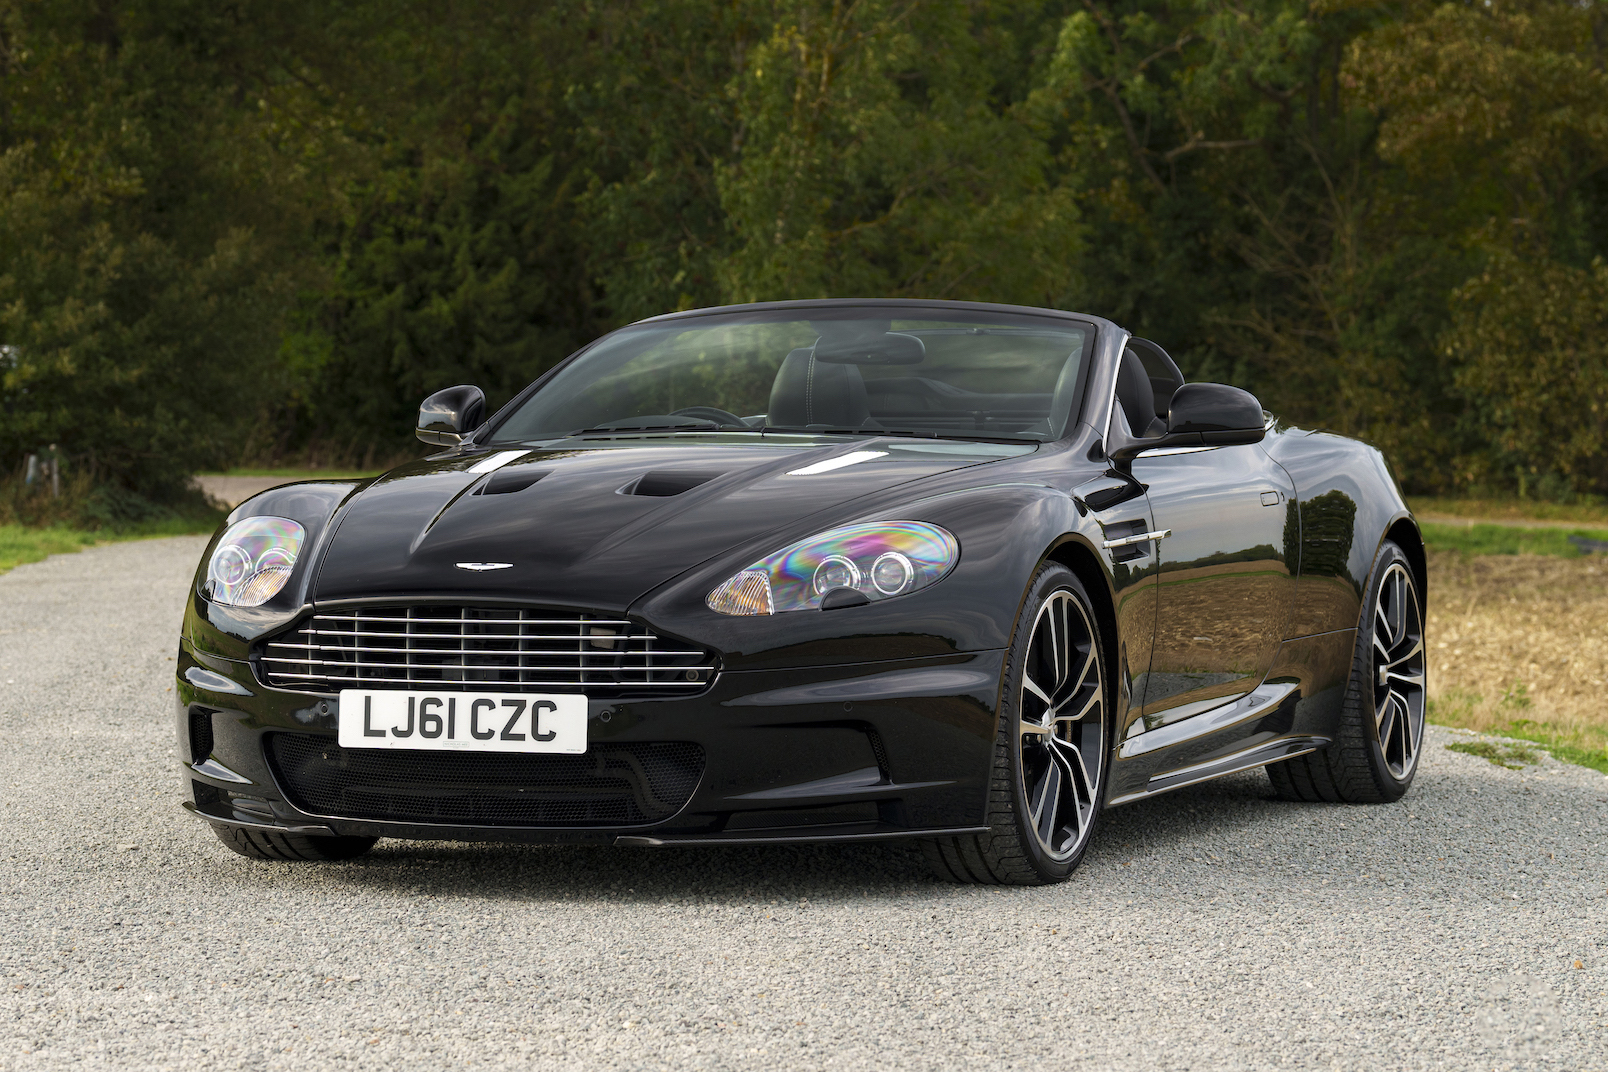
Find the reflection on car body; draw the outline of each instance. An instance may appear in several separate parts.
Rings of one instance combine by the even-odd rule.
[[[1186,382],[1164,350],[1097,316],[956,302],[837,300],[740,306],[657,317],[607,335],[556,367],[491,416],[477,388],[446,388],[420,407],[419,438],[444,449],[371,480],[301,482],[266,491],[236,508],[206,549],[185,611],[176,694],[185,805],[235,850],[258,858],[342,859],[383,837],[676,845],[917,838],[946,878],[1027,884],[1065,879],[1081,860],[1104,807],[1265,764],[1277,792],[1292,799],[1393,800],[1411,784],[1422,730],[1424,557],[1418,530],[1378,452],[1356,441],[1281,425],[1243,390]]]

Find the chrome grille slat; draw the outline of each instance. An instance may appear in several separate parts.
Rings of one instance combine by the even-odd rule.
[[[490,691],[581,691],[601,697],[622,693],[681,695],[706,688],[718,669],[712,652],[666,642],[642,626],[624,619],[580,612],[566,615],[547,609],[422,604],[366,607],[308,617],[290,632],[269,640],[259,648],[261,674],[268,685],[326,692],[369,685],[450,690],[483,689]]]
[[[317,615],[319,621],[340,621],[419,624],[438,624],[460,626],[466,621],[477,622],[502,622],[524,625],[576,625],[576,620],[550,619],[523,619],[502,617],[434,619],[410,618],[377,615],[357,616]],[[614,619],[588,618],[584,624],[628,627],[634,624],[627,620]]]
[[[359,660],[316,660],[299,658],[291,661],[296,666],[315,666],[336,668],[345,667],[359,667],[393,669],[411,669],[422,668],[416,663],[396,663]],[[651,666],[627,666],[608,668],[620,673],[651,673],[660,672],[662,668]],[[471,664],[437,664],[423,669],[439,669],[444,666],[454,669],[472,670],[477,669],[501,669],[501,667],[477,667]],[[519,668],[538,671],[559,671],[573,669],[568,665],[538,665]],[[713,666],[690,664],[676,668],[683,671],[690,669],[709,671]]]
[[[667,649],[654,651],[614,652],[606,650],[580,651],[580,655],[585,658],[617,658],[623,656],[637,656],[649,658],[656,656],[700,656],[706,654],[702,651]],[[571,656],[577,654],[574,650],[558,649],[535,649],[520,647],[507,649],[493,648],[482,648],[470,649],[470,654],[518,654],[524,656]],[[367,653],[400,654],[462,654],[462,649],[429,649],[410,646],[399,648],[364,646],[361,650]],[[325,650],[323,645],[274,641],[268,644],[269,648]],[[468,639],[480,642],[483,638],[476,636]]]

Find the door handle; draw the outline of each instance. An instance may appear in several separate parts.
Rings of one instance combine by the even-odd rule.
[[[1172,530],[1164,529],[1103,541],[1103,548],[1111,549],[1129,546],[1153,540],[1160,540],[1172,536]]]

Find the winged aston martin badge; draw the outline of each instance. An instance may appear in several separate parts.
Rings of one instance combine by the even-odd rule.
[[[490,571],[511,568],[514,563],[504,562],[460,562],[455,564],[456,568],[479,572]]]

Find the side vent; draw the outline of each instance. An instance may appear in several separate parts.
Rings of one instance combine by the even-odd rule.
[[[210,710],[199,708],[191,708],[188,713],[188,723],[191,763],[204,763],[211,755],[214,749],[213,714]]]
[[[536,470],[519,467],[498,469],[473,493],[479,495],[511,494],[525,490],[549,474],[548,470]]]
[[[718,471],[696,470],[656,470],[644,474],[627,493],[642,496],[665,497],[682,494],[723,474]]]

